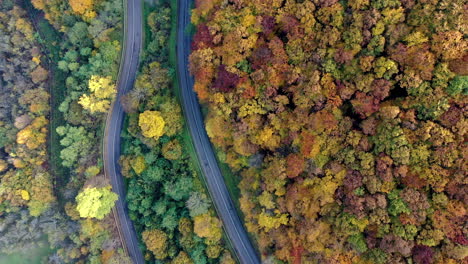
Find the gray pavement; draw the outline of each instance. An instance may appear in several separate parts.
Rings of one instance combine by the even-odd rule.
[[[254,264],[261,263],[250,241],[246,231],[238,215],[225,183],[206,132],[198,101],[193,89],[194,80],[188,71],[188,57],[190,53],[191,41],[191,37],[184,32],[190,22],[190,0],[179,0],[177,40],[177,45],[178,75],[182,97],[182,102],[186,121],[188,125],[209,191],[215,206],[220,217],[229,240],[230,240],[239,261],[243,264]]]
[[[128,210],[125,201],[125,186],[118,163],[120,155],[120,134],[122,129],[124,113],[120,100],[120,96],[132,89],[135,79],[139,63],[139,57],[142,40],[142,4],[140,0],[127,0],[123,2],[126,4],[125,13],[124,31],[125,29],[122,58],[117,83],[117,94],[116,99],[111,107],[111,111],[107,116],[103,148],[104,169],[106,176],[110,179],[113,191],[117,193],[119,198],[113,210],[116,217],[117,227],[126,251],[134,264],[141,264],[145,263],[141,249],[139,247],[138,237],[128,214]]]

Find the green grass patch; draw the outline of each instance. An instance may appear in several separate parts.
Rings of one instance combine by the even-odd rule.
[[[45,238],[38,242],[38,247],[25,251],[27,252],[21,252],[10,254],[0,254],[0,263],[11,264],[38,264],[47,263],[47,259],[50,254],[55,251],[50,249],[50,247]]]

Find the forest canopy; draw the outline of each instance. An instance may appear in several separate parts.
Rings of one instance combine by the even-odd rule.
[[[241,192],[240,202],[247,228],[256,237],[263,258],[293,263],[460,263],[467,259],[466,206],[468,201],[466,175],[466,147],[468,81],[466,27],[466,4],[458,0],[423,1],[417,0],[351,0],[347,1],[327,0],[258,0],[206,1],[198,0],[192,14],[192,21],[196,26],[190,58],[190,69],[195,78],[194,88],[200,100],[207,106],[206,129],[213,144],[223,153],[219,157],[243,178],[239,185]]]

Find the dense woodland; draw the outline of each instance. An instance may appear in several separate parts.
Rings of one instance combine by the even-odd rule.
[[[223,233],[220,220],[217,218],[210,200],[205,191],[199,175],[189,156],[183,129],[184,124],[181,109],[174,94],[176,87],[175,65],[169,61],[170,48],[175,51],[174,43],[170,41],[172,19],[175,19],[170,7],[175,8],[169,1],[162,1],[152,8],[145,20],[150,33],[146,37],[145,56],[141,66],[141,71],[136,80],[133,90],[122,97],[123,105],[127,113],[122,156],[120,161],[123,175],[128,179],[127,202],[131,218],[136,226],[137,232],[142,235],[142,240],[146,247],[145,258],[149,263],[196,264],[214,263],[231,264],[235,263],[228,250],[226,250],[222,238]],[[172,35],[176,30],[172,29]]]
[[[51,26],[42,17],[42,12],[35,11],[30,2],[17,0],[0,0],[0,205],[0,252],[9,253],[35,247],[38,240],[46,235],[50,245],[55,251],[49,258],[49,263],[129,263],[129,259],[123,253],[119,238],[116,234],[114,219],[109,213],[117,197],[110,189],[109,181],[102,175],[100,144],[103,120],[115,93],[115,86],[120,50],[122,6],[120,1],[31,1],[34,7],[43,11]],[[49,102],[51,92],[60,106],[51,110]],[[59,117],[60,125],[56,127],[49,124],[50,116]],[[59,163],[55,164],[49,158],[53,151],[58,151]],[[54,132],[60,137],[60,142],[47,142]],[[53,168],[64,175],[49,175]]]
[[[466,3],[459,0],[248,0],[210,1],[198,0],[191,19],[197,29],[192,46],[191,70],[196,80],[194,88],[200,100],[207,105],[206,129],[214,145],[222,151],[220,158],[242,177],[240,205],[245,215],[245,226],[256,238],[264,260],[291,263],[466,263],[468,259],[466,156],[468,75],[466,29]]]

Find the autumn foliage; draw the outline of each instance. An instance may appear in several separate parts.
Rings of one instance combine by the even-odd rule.
[[[197,1],[192,17],[197,29],[193,39],[190,69],[195,78],[194,89],[202,102],[207,105],[206,129],[213,144],[223,152],[222,158],[242,179],[239,185],[241,196],[240,201],[247,229],[254,235],[265,260],[279,260],[292,263],[465,263],[467,259],[466,206],[466,130],[467,77],[466,4],[459,0],[445,1],[317,0],[311,1],[247,0],[243,1]]]

